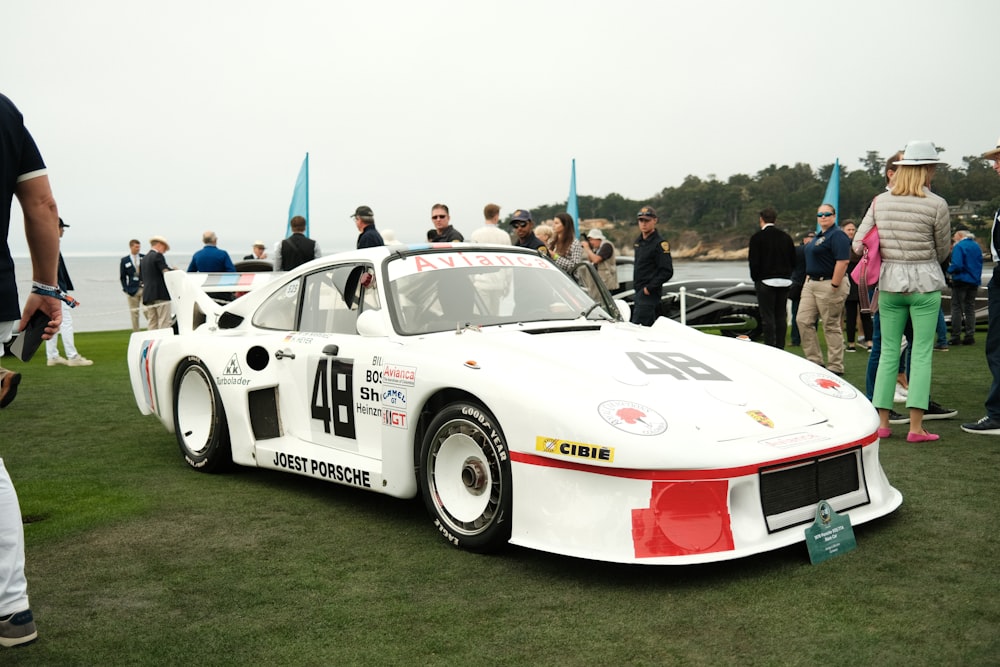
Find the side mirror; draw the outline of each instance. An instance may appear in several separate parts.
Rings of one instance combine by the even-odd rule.
[[[359,314],[356,324],[358,334],[365,337],[386,337],[388,332],[382,310],[375,309],[366,310]]]

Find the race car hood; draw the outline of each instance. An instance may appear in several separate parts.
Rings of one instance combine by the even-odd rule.
[[[827,437],[832,445],[844,442],[843,432],[852,432],[859,438],[874,431],[875,412],[861,394],[846,381],[799,357],[752,342],[705,334],[663,319],[663,324],[651,329],[624,324],[583,327],[525,329],[516,333],[499,327],[454,337],[449,342],[450,353],[474,358],[484,370],[492,364],[504,364],[495,374],[504,390],[537,395],[556,431],[561,422],[574,425],[586,418],[591,440],[604,428],[607,440],[641,442],[646,450],[651,437],[656,439],[660,452],[670,450],[671,461],[687,458],[692,466],[705,466],[707,449],[715,452],[732,449],[730,460],[748,462],[775,455],[775,447],[792,452],[816,449]],[[538,434],[566,437],[565,431]]]

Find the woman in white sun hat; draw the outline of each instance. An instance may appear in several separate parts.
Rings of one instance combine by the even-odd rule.
[[[912,141],[906,146],[902,159],[895,162],[897,169],[890,190],[876,197],[855,236],[855,250],[860,251],[861,241],[874,224],[878,229],[882,262],[879,284],[878,306],[881,323],[882,352],[877,372],[872,402],[879,411],[881,425],[877,432],[880,438],[890,437],[889,412],[892,407],[903,331],[908,318],[913,321],[913,339],[909,388],[906,404],[910,414],[908,442],[924,442],[938,440],[938,435],[927,433],[923,427],[923,416],[928,406],[932,367],[932,356],[942,289],[946,283],[940,264],[947,258],[950,250],[951,230],[947,202],[930,191],[930,184],[937,165],[943,163],[931,141]]]

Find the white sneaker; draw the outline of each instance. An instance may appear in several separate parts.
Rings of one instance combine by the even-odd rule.
[[[894,403],[905,403],[907,399],[908,395],[908,390],[901,385],[897,381],[894,396]]]
[[[47,359],[47,365],[49,366],[64,365],[68,365],[68,360],[60,356],[55,356],[57,357],[52,357]]]
[[[80,355],[67,359],[62,362],[70,366],[88,366],[93,365],[93,361],[86,358]]]

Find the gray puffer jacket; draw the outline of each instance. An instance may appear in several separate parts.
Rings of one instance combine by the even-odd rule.
[[[941,263],[948,257],[950,251],[951,229],[947,201],[925,188],[925,197],[899,196],[886,192],[875,198],[854,238],[853,248],[860,253],[861,241],[874,224],[878,229],[880,253],[882,261],[879,285],[881,291],[901,293],[923,293],[939,291],[946,285]]]

